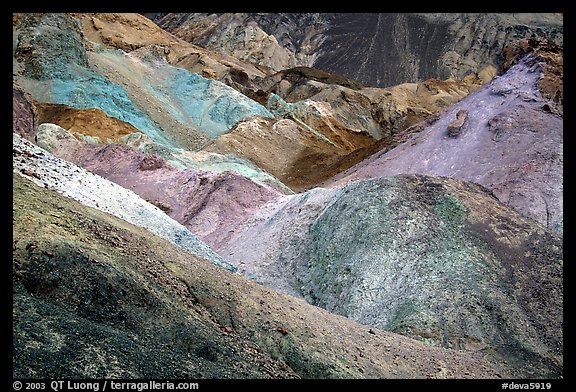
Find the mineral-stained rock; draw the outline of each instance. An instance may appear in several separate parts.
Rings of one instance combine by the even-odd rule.
[[[507,70],[527,54],[532,54],[533,61],[539,62],[543,68],[541,77],[538,84],[541,94],[558,106],[559,110],[563,111],[563,48],[553,42],[540,39],[532,38],[515,41],[506,46],[503,51],[504,61],[502,67],[503,71]]]
[[[78,21],[64,14],[56,13],[46,14],[26,14],[19,22],[16,27],[17,45],[14,52],[14,56],[22,68],[21,75],[37,80],[43,80],[56,78],[67,79],[73,77],[70,66],[88,67],[88,62],[85,49],[83,45],[83,35]]]
[[[77,164],[134,192],[162,209],[171,217],[194,233],[204,241],[211,245],[221,242],[229,235],[227,229],[242,221],[261,205],[280,196],[279,192],[265,185],[259,184],[235,172],[216,173],[190,169],[178,170],[171,166],[162,158],[156,155],[147,155],[123,145],[90,146],[86,144],[76,159]]]
[[[91,46],[102,46],[127,52],[133,52],[141,49],[141,57],[151,58],[152,52],[157,57],[161,57],[171,64],[198,74],[206,78],[221,81],[247,95],[258,89],[254,81],[269,75],[274,72],[263,65],[242,61],[235,57],[225,54],[208,50],[189,43],[165,31],[149,20],[141,15],[132,13],[84,13],[70,15],[81,21],[82,28],[84,35]]]
[[[122,142],[127,138],[134,139],[137,130],[152,138],[154,142],[173,151],[178,148],[196,151],[233,129],[238,123],[254,116],[274,117],[264,106],[277,91],[294,107],[279,116],[288,118],[323,141],[300,157],[292,157],[287,168],[265,166],[272,174],[299,190],[306,189],[349,167],[377,149],[377,141],[391,136],[456,102],[474,87],[461,82],[433,80],[386,89],[367,88],[338,74],[304,67],[297,67],[272,74],[263,67],[245,64],[224,55],[216,56],[208,51],[183,42],[148,22],[140,25],[141,17],[127,14],[67,14],[63,15],[28,15],[14,27],[17,53],[25,49],[24,43],[42,30],[45,35],[33,52],[22,58],[15,57],[16,79],[42,103],[66,104],[76,111],[66,113],[66,120],[47,115],[41,120],[58,124],[91,142]],[[53,48],[63,51],[82,54],[82,59],[53,69],[49,80],[40,79],[21,70],[25,64],[52,59],[46,54]],[[227,154],[258,163],[253,154],[260,150],[259,140],[245,141],[243,152],[235,151],[229,142],[212,144],[207,151],[216,154]],[[109,117],[119,120],[116,124],[95,124],[90,130],[72,129],[72,122],[81,122],[82,110],[102,111]],[[61,36],[46,26],[54,19],[74,25],[75,35],[66,35],[70,48],[52,44]],[[281,142],[283,148],[296,152],[302,150],[301,146],[294,146],[287,137]],[[113,130],[123,122],[131,129],[118,133]],[[284,186],[273,180],[266,180],[278,189]],[[228,82],[234,89],[221,82]],[[235,139],[226,135],[223,139]],[[305,98],[311,102],[301,102]]]
[[[191,150],[198,150],[209,141],[233,127],[239,121],[256,115],[273,117],[265,107],[221,82],[207,78],[179,67],[172,66],[164,58],[155,56],[153,47],[143,47],[124,56],[114,56],[107,53],[101,54],[95,53],[90,55],[91,60],[101,72],[115,82],[125,87],[134,101],[147,112],[150,117],[160,124],[179,141],[179,145]]]
[[[77,109],[98,108],[110,116],[129,123],[141,131],[148,134],[157,141],[170,146],[175,144],[141,109],[132,102],[124,87],[113,83],[90,66],[83,34],[78,20],[67,14],[27,14],[13,30],[16,41],[14,58],[15,68],[14,80],[38,102],[66,104]]]
[[[139,132],[134,126],[128,123],[109,116],[101,110],[95,108],[87,109],[76,109],[66,105],[47,103],[37,103],[38,117],[38,124],[49,123],[56,124],[74,134],[90,137],[96,141],[101,143],[120,142],[124,136]]]
[[[179,169],[170,164],[159,155],[144,153],[127,145],[117,144],[86,144],[75,138],[72,134],[53,124],[41,124],[38,133],[38,144],[52,153],[130,190],[157,207],[210,245],[223,241],[229,234],[226,229],[241,221],[259,206],[281,195],[281,193],[268,186],[259,184],[244,176],[235,172],[227,171],[218,173],[194,169]]]
[[[37,116],[38,116],[37,110],[30,95],[15,83],[13,85],[13,132],[33,142],[35,135],[38,122]]]
[[[129,52],[136,49],[153,44],[160,45],[174,45],[181,42],[177,37],[162,30],[148,19],[141,15],[136,13],[85,13],[81,14],[70,14],[80,21],[84,35],[92,42],[120,49]]]
[[[13,189],[13,376],[21,378],[213,378],[452,377],[559,378],[563,376],[562,114],[563,110],[562,16],[550,14],[197,14],[153,18],[165,26],[177,26],[179,36],[224,52],[217,53],[176,38],[138,14],[37,14],[13,14]],[[302,194],[281,195],[285,185],[261,169],[265,169]],[[233,273],[237,269],[250,278],[292,296],[277,293]],[[369,159],[338,177],[328,178],[372,155]],[[501,57],[501,48],[515,38],[530,37],[507,46]],[[301,65],[321,65],[324,70]]]
[[[339,162],[352,152],[374,144],[375,140],[365,132],[348,128],[335,118],[326,104],[310,101],[286,112],[286,118],[272,119],[257,117],[239,123],[228,133],[221,136],[202,150],[210,152],[229,153],[246,158],[273,175],[296,192],[307,189],[342,170]]]
[[[39,102],[65,104],[76,109],[100,109],[109,116],[127,122],[159,143],[169,147],[183,147],[195,151],[218,135],[227,131],[238,121],[254,115],[272,116],[263,106],[217,80],[208,79],[184,69],[170,65],[167,59],[171,52],[170,45],[174,45],[176,54],[182,54],[184,43],[166,33],[156,26],[154,34],[148,32],[155,26],[138,25],[138,18],[127,15],[108,15],[106,24],[95,37],[90,33],[85,34],[80,21],[96,17],[73,14],[43,14],[24,16],[14,28],[15,45],[14,58],[14,79]],[[110,49],[88,39],[103,40],[112,45],[105,37],[123,33],[131,40],[129,54],[117,49]],[[148,31],[138,44],[137,38],[143,30]],[[60,26],[67,31],[61,32],[53,26]],[[117,47],[127,48],[117,42]]]
[[[404,334],[432,345],[462,350],[478,350],[496,353],[534,377],[560,377],[562,373],[563,246],[561,236],[505,206],[479,185],[454,179],[413,175],[401,175],[354,182],[340,188],[327,189],[317,188],[298,195],[288,196],[262,207],[249,220],[235,228],[235,234],[228,243],[216,248],[222,255],[238,265],[239,272],[261,283],[292,295],[304,297],[308,302],[368,325]]]
[[[405,84],[387,89],[363,88],[351,81],[323,72],[305,70],[285,72],[286,90],[281,92],[295,102],[287,102],[280,96],[272,92],[268,96],[267,108],[280,120],[269,120],[254,118],[238,123],[232,130],[205,147],[203,151],[234,154],[248,159],[275,176],[296,191],[307,189],[348,168],[379,149],[389,146],[391,137],[443,110],[461,99],[480,86],[453,81],[430,80],[420,83]],[[303,90],[304,80],[315,86],[313,90]],[[275,89],[281,82],[269,87],[270,91],[279,91]],[[294,94],[299,98],[312,96],[304,100],[295,99]],[[323,84],[333,80],[335,84]]]

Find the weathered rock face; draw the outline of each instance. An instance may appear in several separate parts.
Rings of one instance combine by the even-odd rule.
[[[272,291],[234,274],[228,273],[177,248],[147,231],[36,185],[15,174],[13,180],[13,378],[167,378],[172,379],[231,378],[516,378],[523,373],[485,357],[480,352],[463,352],[431,347],[395,334],[366,327],[308,304],[301,300]]]
[[[316,47],[323,38],[317,34],[324,28],[326,21],[318,14],[251,14],[247,13],[199,14],[190,13],[186,14],[147,14],[150,18],[163,28],[177,36],[187,41],[212,50],[224,52],[242,60],[259,64],[278,71],[300,65],[310,65],[314,57],[312,48]]]
[[[364,88],[358,83],[336,74],[304,67],[298,67],[271,74],[262,67],[245,65],[229,56],[218,56],[177,39],[147,20],[140,25],[142,17],[128,14],[41,14],[24,16],[15,22],[15,78],[34,94],[35,101],[46,105],[41,122],[56,123],[89,142],[122,142],[150,149],[150,144],[138,142],[144,134],[154,141],[153,149],[171,162],[188,167],[204,165],[193,163],[198,157],[180,153],[178,149],[197,150],[230,131],[237,123],[252,124],[254,116],[285,118],[297,122],[298,134],[312,133],[312,149],[299,156],[301,137],[287,136],[271,143],[291,152],[287,167],[279,167],[279,161],[263,167],[296,190],[306,189],[348,168],[378,149],[376,141],[394,134],[459,100],[478,85],[451,81],[430,80],[420,84],[401,85],[391,89]],[[226,135],[207,149],[211,154],[228,154],[229,158],[220,159],[229,167],[238,166],[233,160],[245,160],[240,165],[251,177],[287,193],[291,192],[284,184],[256,168],[249,168],[249,160],[259,165],[268,159],[255,157],[261,140],[236,140],[237,131],[232,136]],[[75,62],[54,67],[48,52],[64,50],[80,56]],[[269,106],[270,96],[277,93],[295,107],[281,112]],[[37,63],[50,70],[49,79],[37,78],[34,73],[24,72],[23,68],[33,68]],[[75,25],[72,32],[63,35],[45,26],[52,23]],[[46,34],[31,52],[25,43],[40,32]],[[68,40],[66,46],[52,45],[55,39]],[[92,115],[102,119],[89,124]],[[62,110],[56,105],[68,105],[70,109]],[[218,80],[230,83],[234,90]],[[237,144],[245,146],[239,152]]]
[[[336,74],[304,67],[299,67],[283,71],[263,79],[259,83],[269,102],[271,94],[276,94],[289,103],[295,103],[306,100],[329,103],[337,119],[350,128],[365,130],[377,140],[388,137],[413,125],[457,102],[484,83],[475,73],[468,80],[462,81],[430,79],[420,83],[406,83],[385,89],[365,87],[353,81]]]
[[[462,350],[494,351],[531,375],[537,377],[560,377],[562,373],[562,309],[563,287],[562,238],[550,230],[504,206],[485,189],[473,183],[418,175],[405,175],[354,182],[342,188],[328,189],[317,188],[302,194],[287,197],[263,207],[246,223],[235,229],[235,235],[227,245],[217,247],[218,252],[238,265],[239,272],[268,286],[293,295],[304,297],[308,302],[366,324],[401,333],[433,345]]]
[[[531,38],[522,40],[515,41],[505,47],[503,52],[504,60],[502,67],[503,71],[507,70],[513,65],[527,54],[532,54],[542,66],[541,75],[538,84],[541,95],[553,102],[562,113],[563,109],[563,50],[562,46],[557,45],[552,42],[544,40]]]
[[[232,53],[239,48],[251,52],[256,56],[265,51],[271,39],[265,36],[259,45],[253,40],[247,49],[244,43],[255,25],[268,34],[274,36],[277,42],[292,52],[287,58],[284,51],[274,59],[270,57],[265,59],[268,64],[287,69],[295,65],[311,66],[339,73],[365,84],[380,87],[387,87],[408,82],[417,82],[432,78],[446,79],[451,78],[463,79],[470,72],[476,73],[488,66],[499,67],[501,51],[509,43],[515,40],[533,37],[550,39],[558,44],[563,44],[563,18],[561,14],[479,14],[399,14],[395,13],[377,14],[348,13],[344,14],[243,14],[163,14],[149,15],[158,25],[184,39],[198,44]],[[243,29],[235,27],[234,34],[226,34],[230,20],[234,20],[236,26],[243,25]]]
[[[389,144],[390,137],[448,107],[479,87],[479,85],[450,81],[430,80],[417,84],[404,84],[387,89],[364,88],[336,75],[300,68],[281,73],[268,80],[276,80],[267,93],[267,107],[276,119],[253,118],[239,123],[229,132],[217,138],[202,151],[233,154],[246,158],[273,175],[295,191],[305,190],[339,173]],[[287,102],[272,91],[277,91],[293,102]]]
[[[520,212],[561,233],[563,228],[563,117],[556,103],[542,96],[539,85],[547,65],[533,55],[522,56],[506,73],[447,109],[432,122],[407,130],[403,143],[390,150],[385,149],[335,177],[338,181],[328,180],[325,185],[346,183],[357,179],[406,173],[417,173],[466,179],[486,186],[503,202]],[[462,110],[467,110],[467,117],[456,137],[449,137],[450,127]]]
[[[239,123],[228,133],[221,136],[202,150],[211,152],[230,153],[246,158],[281,180],[285,184],[295,191],[307,189],[341,170],[339,162],[353,152],[374,145],[376,140],[366,132],[358,129],[351,129],[338,120],[329,103],[308,100],[290,104],[273,94],[270,97],[268,106],[278,119],[269,119],[257,117]]]
[[[136,50],[125,56],[113,56],[94,54],[91,59],[101,72],[115,82],[125,86],[134,101],[145,108],[150,117],[168,129],[168,124],[174,124],[176,130],[182,130],[175,133],[181,146],[194,151],[229,129],[240,120],[256,115],[272,117],[265,107],[222,83],[188,71],[182,68],[171,66],[162,55],[158,56],[153,47],[147,47]],[[184,129],[189,129],[187,133]]]
[[[110,116],[130,123],[143,132],[147,133],[157,141],[169,145],[174,145],[173,141],[164,134],[143,111],[132,102],[124,87],[113,83],[90,67],[83,36],[79,21],[66,14],[27,14],[14,29],[15,44],[14,67],[14,78],[22,88],[29,92],[36,101],[69,105],[77,109],[98,108]]]
[[[452,377],[561,378],[563,370],[563,213],[562,198],[563,48],[538,36],[562,42],[562,16],[549,14],[195,14],[161,16],[180,39],[138,14],[103,14],[13,14],[14,320],[14,376],[47,378],[317,377],[376,378]],[[238,270],[250,278],[292,296],[277,293],[229,272]],[[391,87],[367,87],[393,78],[409,78]],[[532,37],[511,43],[500,55],[501,47],[514,37]],[[224,52],[216,52],[191,44],[183,38]],[[325,70],[306,67],[324,62]]]
[[[30,95],[15,83],[13,85],[13,132],[28,140],[33,142],[38,122],[38,113]]]
[[[490,64],[498,69],[500,53],[505,45],[515,40],[535,35],[563,43],[563,19],[561,15],[539,14],[390,14],[378,14],[337,15],[325,33],[326,37],[319,50],[321,54],[313,65],[339,72],[361,82],[384,86],[396,85],[405,82],[414,82],[432,78],[446,79],[451,77],[461,79],[469,72],[478,72]],[[381,61],[381,53],[386,53],[386,61]],[[345,42],[340,42],[343,33]],[[374,52],[374,57],[365,54]]]
[[[36,124],[46,122],[59,124],[81,140],[91,143],[125,143],[143,151],[160,155],[178,167],[221,172],[233,170],[286,193],[293,192],[278,180],[246,160],[237,156],[193,151],[208,143],[210,138],[225,131],[241,119],[255,115],[271,116],[265,107],[221,83],[170,65],[169,62],[184,64],[207,61],[219,65],[229,73],[233,70],[261,76],[266,75],[254,66],[249,67],[232,57],[212,53],[179,40],[141,16],[129,14],[14,14],[14,80],[22,83],[24,91],[30,92],[41,109],[41,118]],[[80,59],[66,64],[51,64],[57,51],[63,51],[62,57],[73,59],[73,54],[81,53]],[[71,31],[59,32],[51,26],[72,26]],[[44,72],[50,79],[37,79],[35,75]],[[38,68],[37,72],[26,73],[23,68]]]
[[[21,75],[37,80],[56,79],[69,79],[74,77],[72,69],[73,66],[88,67],[88,61],[83,43],[83,34],[78,21],[63,14],[52,13],[39,15],[27,14],[17,25],[17,45],[13,56],[22,68]]]
[[[140,14],[134,13],[86,13],[78,14],[72,13],[71,16],[80,21],[80,25],[86,38],[93,43],[115,48],[128,52],[151,45],[164,45],[169,46],[183,44],[183,42],[173,35],[159,29],[158,26]]]
[[[162,57],[172,65],[183,68],[207,78],[218,80],[245,93],[253,90],[255,86],[252,82],[258,79],[269,75],[274,72],[263,65],[245,62],[226,54],[212,51],[190,44],[165,31],[146,18],[139,14],[117,13],[89,13],[85,14],[71,14],[82,22],[82,29],[85,36],[92,45],[99,45],[113,49],[119,49],[129,53],[141,48],[146,52],[154,52],[155,57]]]

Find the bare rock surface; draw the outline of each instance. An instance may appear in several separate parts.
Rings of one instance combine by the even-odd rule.
[[[172,14],[148,14],[158,25],[187,41],[227,53],[243,52],[244,58],[262,61],[268,65],[277,67],[277,71],[298,65],[318,68],[338,73],[364,84],[376,87],[388,87],[408,82],[418,82],[433,78],[445,79],[450,78],[463,79],[470,72],[477,73],[489,66],[500,68],[501,50],[515,40],[534,37],[550,40],[563,45],[563,15],[550,13],[323,13],[302,13]],[[268,50],[273,39],[290,52]],[[259,44],[254,33],[255,28],[264,31]]]
[[[81,139],[85,138],[90,141],[97,143],[118,143],[122,142],[125,136],[141,132],[129,123],[117,119],[109,116],[101,110],[96,108],[84,109],[76,109],[67,105],[48,103],[38,103],[36,106],[38,113],[38,124],[48,123],[55,124],[67,130]]]
[[[245,176],[233,171],[224,171],[220,172],[176,167],[161,156],[153,153],[145,153],[125,144],[89,144],[75,138],[73,134],[53,124],[40,124],[37,136],[38,144],[53,154],[132,191],[159,208],[169,216],[189,229],[201,239],[211,245],[223,240],[227,234],[225,229],[241,221],[261,205],[283,194],[267,185],[257,183]]]
[[[32,97],[24,90],[15,83],[13,85],[13,132],[30,141],[34,142],[35,131],[38,124],[38,115],[36,106],[34,105]]]
[[[13,21],[13,376],[25,378],[563,378],[563,14],[153,14],[113,13],[14,13]]]

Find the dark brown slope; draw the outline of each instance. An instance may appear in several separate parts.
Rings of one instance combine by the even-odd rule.
[[[13,376],[19,378],[289,378],[297,377],[400,378],[438,377],[445,378],[478,378],[513,377],[517,375],[500,365],[489,363],[480,352],[463,352],[430,347],[405,337],[366,327],[312,306],[301,300],[274,292],[181,251],[146,231],[33,184],[15,174],[13,181]]]

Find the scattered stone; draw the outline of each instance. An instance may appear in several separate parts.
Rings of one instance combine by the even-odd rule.
[[[464,130],[465,126],[468,116],[468,112],[466,109],[462,109],[456,113],[456,119],[447,125],[448,136],[453,137],[457,137],[461,135]]]
[[[288,334],[288,330],[284,327],[280,326],[281,327],[277,327],[277,331],[281,333],[282,335],[286,335]]]

